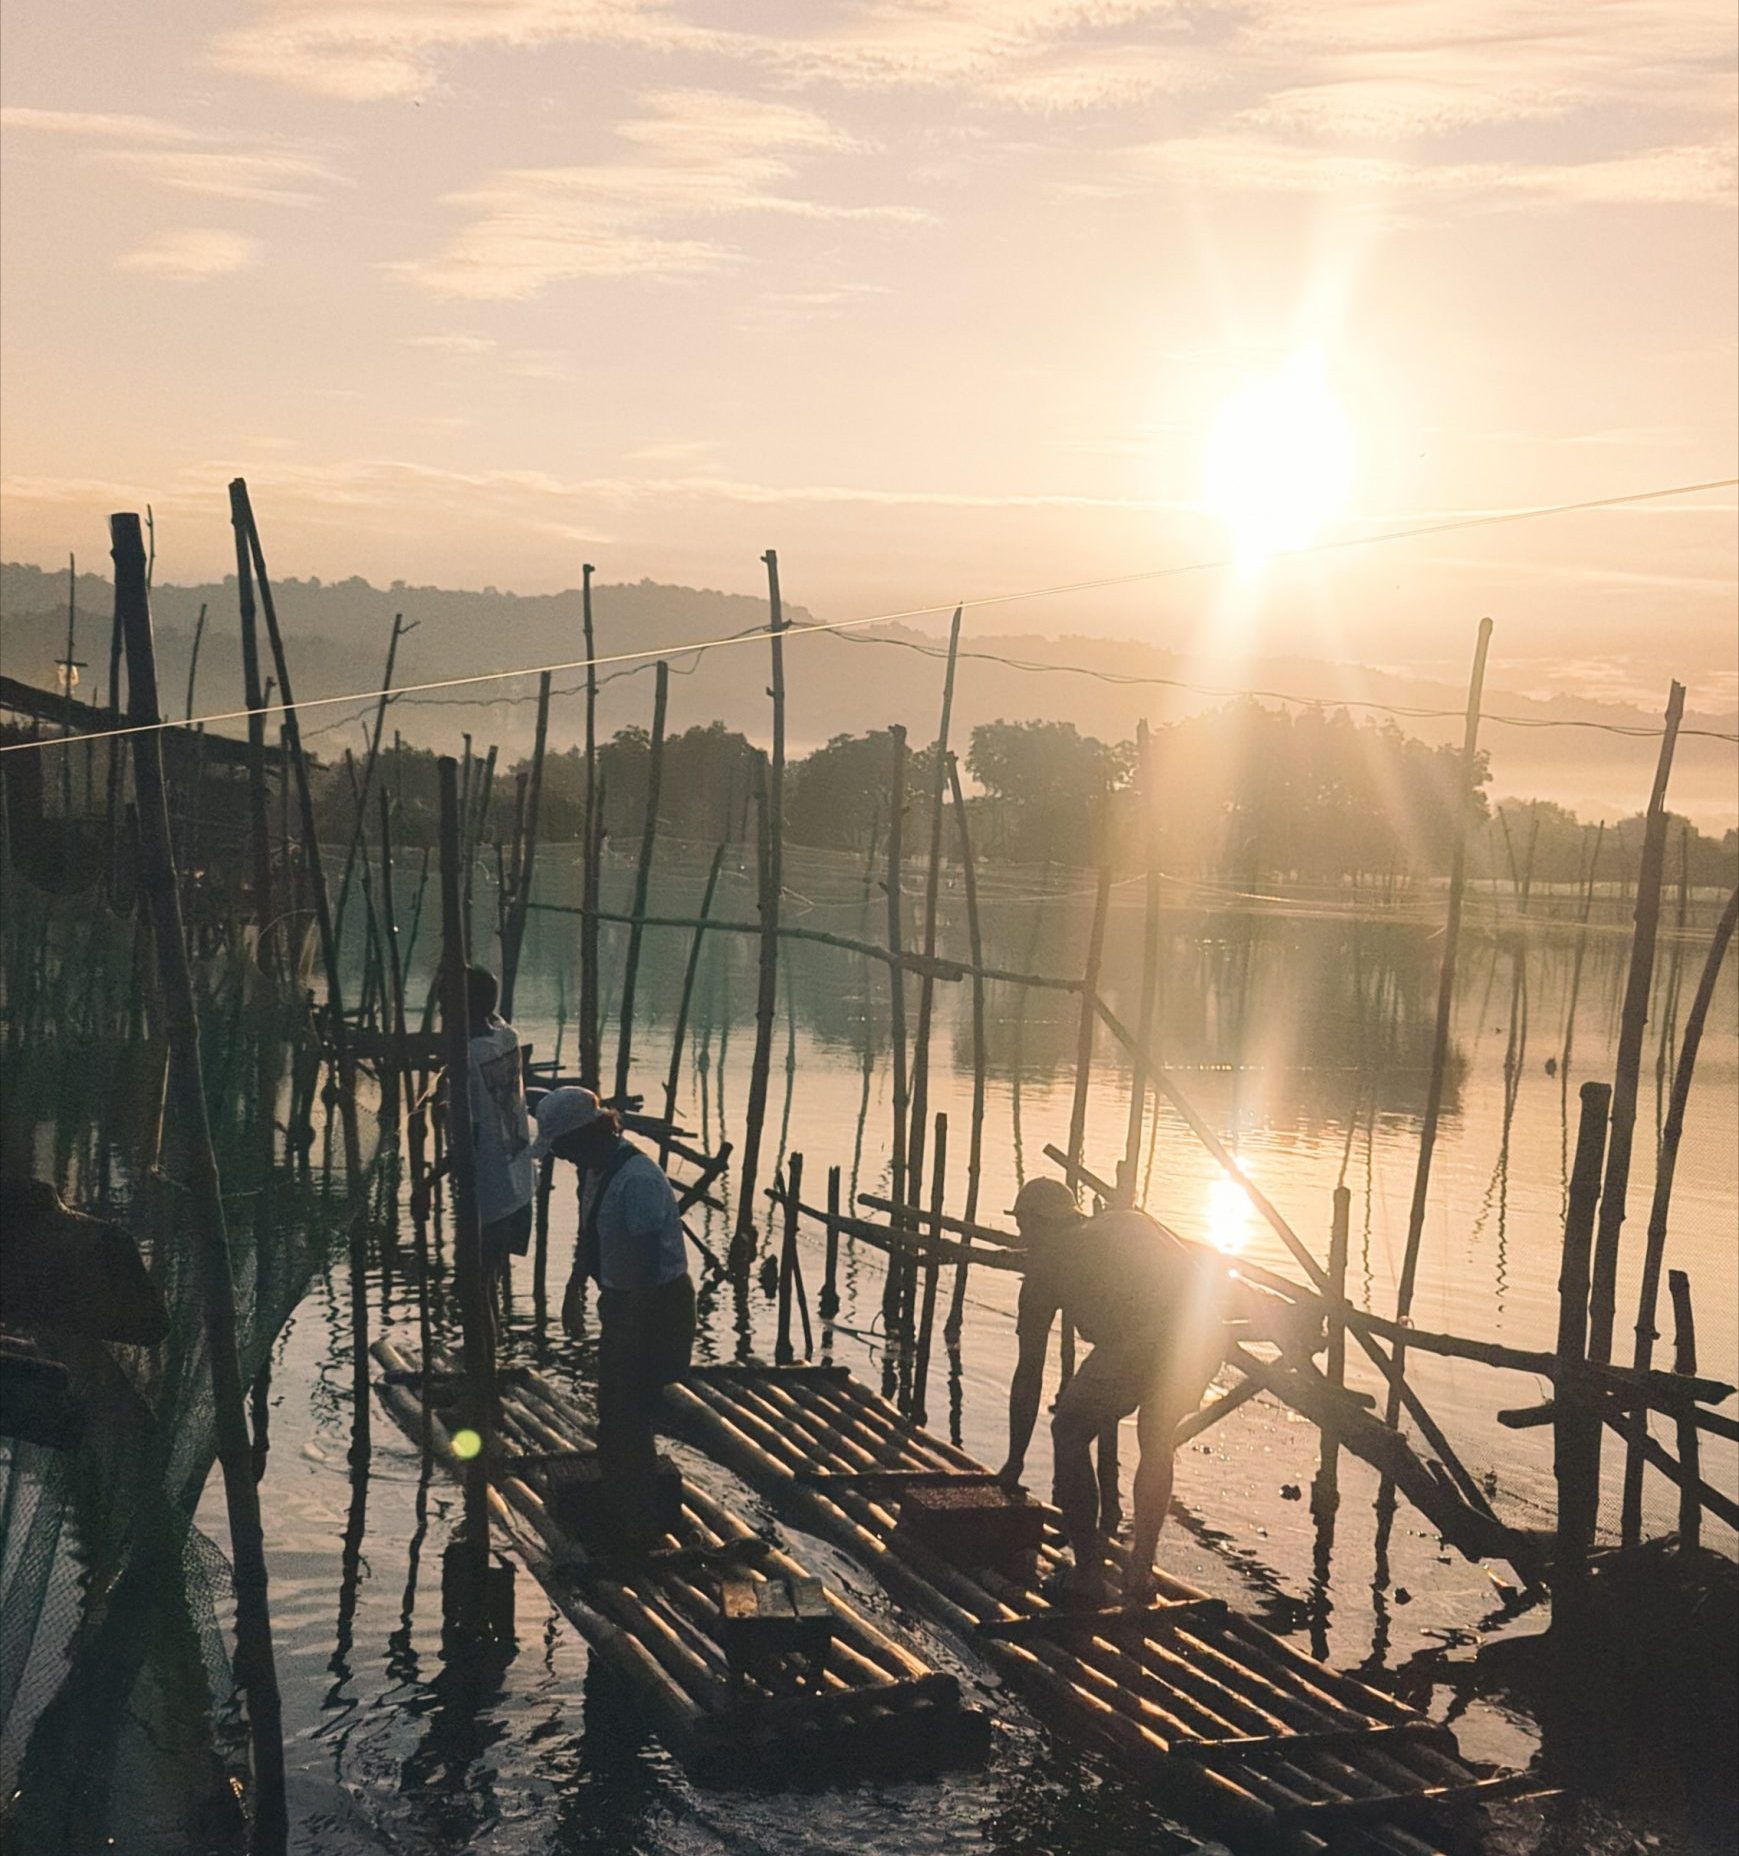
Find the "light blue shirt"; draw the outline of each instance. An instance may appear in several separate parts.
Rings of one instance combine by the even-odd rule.
[[[613,1290],[650,1288],[675,1280],[687,1271],[686,1241],[674,1191],[666,1175],[650,1156],[637,1149],[608,1182],[597,1210],[600,1287]],[[581,1228],[592,1218],[599,1173],[588,1172],[581,1190]]]

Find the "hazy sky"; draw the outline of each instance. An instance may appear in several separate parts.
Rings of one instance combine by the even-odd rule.
[[[1247,379],[1314,345],[1352,430],[1351,501],[1334,535],[1735,475],[1734,15],[1731,0],[1336,0],[1189,6],[1122,0],[880,0],[844,5],[668,0],[258,0],[116,8],[69,0],[5,0],[1,437],[7,558],[101,562],[108,509],[154,503],[164,579],[210,576],[230,558],[223,483],[247,474],[276,572],[544,590],[599,572],[754,591],[773,544],[791,596],[828,617],[1221,558],[1227,538],[1201,504],[1204,445],[1217,407]],[[1675,669],[1706,707],[1736,699],[1733,493],[1561,519],[999,610],[998,628],[1124,630],[1229,656],[1251,644],[1461,673],[1476,616],[1490,611],[1508,684],[1654,696]]]

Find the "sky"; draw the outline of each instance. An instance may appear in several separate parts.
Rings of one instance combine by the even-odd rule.
[[[214,577],[232,558],[224,484],[246,474],[276,573],[543,592],[599,575],[756,591],[774,546],[788,595],[828,619],[1135,574],[1153,578],[995,609],[997,628],[1132,634],[1227,665],[1276,650],[1463,676],[1478,616],[1496,620],[1493,664],[1510,687],[1657,702],[1671,671],[1705,709],[1739,702],[1733,490],[1223,567],[1238,547],[1203,490],[1209,441],[1227,399],[1306,354],[1345,420],[1347,493],[1319,534],[1337,544],[1457,518],[1735,477],[1735,22],[1730,0],[1268,0],[1191,6],[1126,0],[227,0],[117,9],[76,0],[6,0],[0,40],[0,548],[15,561],[100,563],[109,509],[153,505],[161,578]]]

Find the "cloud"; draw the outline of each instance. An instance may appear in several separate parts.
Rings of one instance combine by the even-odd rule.
[[[257,265],[262,248],[259,240],[230,231],[213,228],[191,228],[167,232],[115,260],[118,268],[165,277],[174,281],[196,282],[245,270]]]
[[[646,113],[620,124],[615,132],[627,151],[614,159],[571,167],[506,169],[446,202],[470,212],[471,219],[436,256],[393,267],[437,294],[471,299],[510,299],[530,296],[556,280],[575,277],[684,276],[720,270],[736,260],[738,252],[706,229],[722,219],[754,215],[921,224],[928,215],[906,207],[827,204],[794,192],[790,184],[805,159],[852,152],[858,145],[812,110],[713,91],[656,92],[642,99]]]
[[[136,115],[10,107],[0,111],[0,128],[16,133],[64,139],[78,144],[82,160],[123,168],[167,189],[212,197],[288,206],[311,206],[330,188],[347,183],[318,153],[288,144],[198,129],[157,118]]]
[[[211,55],[221,68],[357,103],[416,97],[437,84],[444,62],[468,51],[496,48],[529,50],[559,42],[634,46],[652,50],[728,48],[733,36],[686,22],[656,0],[373,0],[372,4],[341,0],[267,0],[261,20],[219,35]]]
[[[464,333],[432,333],[407,337],[407,345],[458,355],[478,355],[493,352],[498,345],[493,338]]]

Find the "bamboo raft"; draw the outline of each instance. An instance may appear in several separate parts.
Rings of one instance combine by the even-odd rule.
[[[487,1485],[490,1509],[534,1575],[590,1646],[630,1682],[661,1740],[700,1783],[718,1786],[798,1786],[866,1777],[917,1777],[980,1760],[989,1746],[989,1717],[962,1703],[955,1677],[930,1668],[722,1504],[685,1481],[678,1525],[648,1552],[630,1557],[600,1556],[562,1529],[547,1503],[550,1463],[591,1449],[591,1429],[569,1399],[533,1371],[505,1372],[500,1394],[500,1464]],[[778,1648],[748,1660],[731,1652],[747,1581],[750,1612],[789,1611],[787,1595],[795,1591],[825,1604],[824,1648]],[[382,1338],[371,1350],[386,1374],[378,1389],[391,1415],[414,1441],[422,1436],[424,1387],[418,1352]],[[451,1473],[461,1467],[438,1407],[429,1413],[431,1449]],[[436,1356],[435,1387],[451,1379],[453,1362]]]
[[[900,1524],[901,1487],[987,1483],[986,1466],[914,1424],[840,1366],[698,1368],[664,1395],[672,1427],[767,1495],[791,1521],[834,1541],[859,1559],[897,1599],[937,1621],[1019,1684],[1053,1722],[1103,1743],[1152,1786],[1166,1806],[1243,1847],[1297,1853],[1356,1847],[1412,1856],[1477,1847],[1478,1805],[1540,1788],[1524,1775],[1480,1780],[1462,1763],[1452,1734],[1387,1695],[1307,1659],[1289,1645],[1181,1580],[1161,1573],[1152,1607],[1084,1613],[1054,1610],[1035,1588],[1057,1563],[1063,1539],[1048,1508],[1041,1545],[1024,1575],[951,1565]]]

